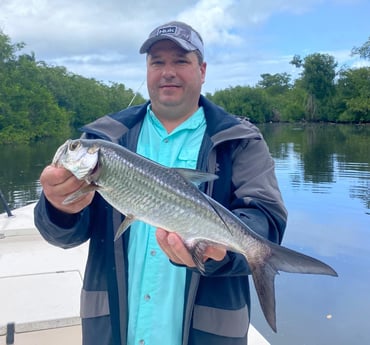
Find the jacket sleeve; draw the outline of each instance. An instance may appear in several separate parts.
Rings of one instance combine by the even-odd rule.
[[[233,160],[232,181],[235,188],[233,198],[231,204],[230,209],[253,230],[261,236],[280,245],[284,234],[287,220],[287,213],[278,184],[275,172],[275,164],[269,152],[266,142],[262,139],[253,139],[242,143],[238,148]]]
[[[88,240],[90,236],[89,231],[89,207],[85,208],[84,210],[77,214],[70,215],[58,210],[51,205],[42,193],[40,198],[34,209],[34,221],[36,227],[45,240],[54,245],[65,249],[77,246]]]
[[[266,143],[261,136],[242,141],[234,151],[232,159],[231,179],[232,191],[230,195],[230,202],[229,209],[254,231],[261,236],[273,242],[280,244],[285,230],[287,219],[287,214],[278,185],[275,173],[274,162],[270,154]],[[224,276],[243,275],[250,274],[250,269],[244,255],[231,252],[227,252],[226,257],[221,261],[208,260],[205,265],[207,276]]]

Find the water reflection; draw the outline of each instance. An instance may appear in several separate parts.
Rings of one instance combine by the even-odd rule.
[[[288,173],[290,186],[295,190],[302,188],[309,190],[313,193],[331,193],[334,184],[339,183],[346,186],[348,194],[353,198],[360,199],[366,208],[370,209],[370,188],[369,184],[370,178],[370,126],[363,125],[359,126],[335,125],[291,125],[267,124],[260,127],[270,148],[271,153],[276,162],[276,168],[283,180]]]
[[[370,147],[369,126],[337,126],[329,125],[307,126],[293,126],[267,125],[261,127],[276,163],[276,170],[289,215],[288,223],[283,245],[298,250],[322,260],[334,267],[340,275],[335,280],[330,277],[294,275],[283,273],[276,278],[278,334],[273,334],[266,325],[257,306],[252,313],[252,319],[257,327],[274,345],[299,344],[370,344],[370,332],[368,332],[368,321],[370,317],[370,301],[368,294],[370,283],[369,249],[370,245],[369,234],[370,226],[369,215]]]
[[[0,150],[0,189],[4,195],[11,209],[21,207],[38,199],[41,192],[41,187],[39,181],[39,176],[44,166],[50,163],[53,154],[58,146],[64,140],[50,139],[45,141],[34,143],[28,145],[2,146]],[[3,212],[3,205],[0,204],[0,212]]]

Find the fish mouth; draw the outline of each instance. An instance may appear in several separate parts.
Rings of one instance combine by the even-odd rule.
[[[67,140],[65,143],[58,148],[54,156],[51,164],[54,166],[58,167],[62,167],[63,166],[61,161],[63,156],[65,155],[68,150],[68,148],[70,144],[70,140]]]

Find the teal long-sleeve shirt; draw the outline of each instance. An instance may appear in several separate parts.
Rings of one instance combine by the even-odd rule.
[[[131,227],[128,249],[128,259],[129,263],[128,274],[128,291],[129,311],[128,334],[128,345],[138,345],[142,344],[149,345],[181,345],[186,268],[173,265],[159,247],[155,237],[155,228],[142,222],[135,222]],[[168,167],[177,167],[195,169],[200,147],[206,126],[203,108],[199,108],[194,114],[169,134],[148,106],[147,113],[138,139],[137,153]]]

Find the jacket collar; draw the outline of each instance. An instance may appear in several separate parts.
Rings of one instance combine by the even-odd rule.
[[[261,135],[258,129],[247,120],[228,113],[225,110],[201,95],[198,103],[203,106],[207,125],[206,133],[211,139],[214,145],[224,141],[239,139],[261,139]],[[141,124],[148,108],[149,101],[144,104],[128,108],[115,113],[104,116],[87,125],[83,126],[80,130],[90,135],[115,142],[120,142],[121,138],[131,129]]]

